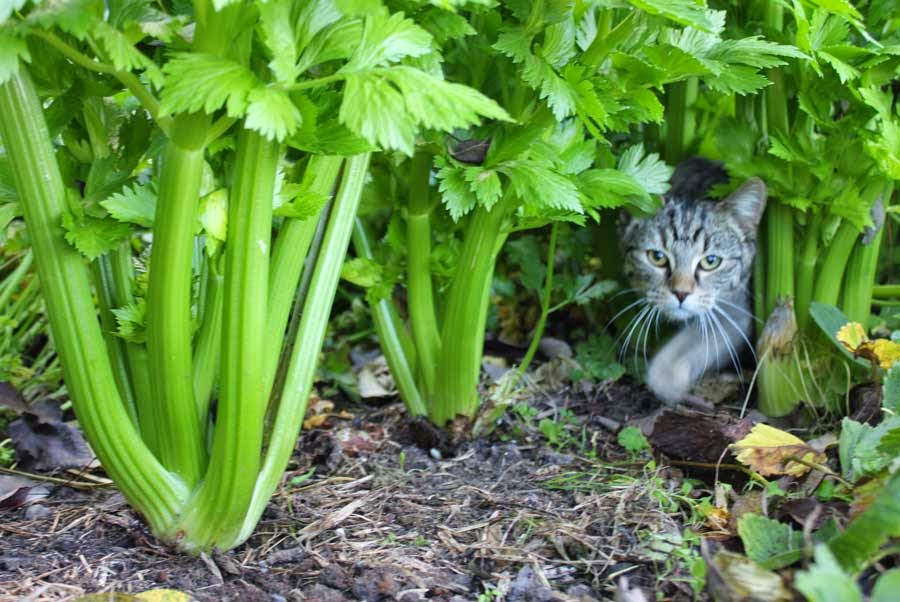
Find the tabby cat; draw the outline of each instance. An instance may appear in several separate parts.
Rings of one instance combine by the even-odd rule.
[[[729,180],[720,163],[701,158],[692,158],[681,163],[674,172],[664,205],[653,217],[641,218],[623,217],[620,228],[625,274],[642,297],[630,305],[640,309],[626,332],[625,348],[633,337],[636,346],[643,336],[645,349],[651,326],[661,318],[683,323],[681,330],[659,350],[649,363],[645,381],[654,394],[666,403],[673,404],[684,399],[698,379],[706,372],[718,370],[729,364],[739,365],[739,355],[749,344],[753,318],[748,288],[756,246],[757,228],[766,203],[766,186],[760,178],[751,178],[724,200],[713,201],[706,198],[711,186]]]

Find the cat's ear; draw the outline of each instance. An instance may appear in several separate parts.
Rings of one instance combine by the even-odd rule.
[[[757,228],[765,208],[767,191],[765,183],[759,178],[755,177],[749,179],[730,195],[717,204],[717,209],[733,217],[737,222],[746,235],[753,235]]]

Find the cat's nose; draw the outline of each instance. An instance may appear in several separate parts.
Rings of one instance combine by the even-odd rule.
[[[690,293],[686,291],[676,290],[672,290],[673,293],[679,301],[679,303],[683,303],[686,298]]]

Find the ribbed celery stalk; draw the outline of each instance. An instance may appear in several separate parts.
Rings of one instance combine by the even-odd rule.
[[[155,532],[164,538],[173,536],[172,525],[189,491],[184,483],[160,464],[144,443],[131,421],[117,390],[93,304],[87,268],[83,260],[65,240],[61,222],[66,211],[64,187],[39,99],[25,66],[20,64],[18,74],[0,86],[0,136],[11,166],[35,256],[55,345],[62,364],[66,383],[78,420],[104,467],[133,506],[144,515]]]
[[[229,542],[238,534],[249,506],[260,464],[265,411],[268,399],[264,371],[266,349],[269,343],[264,337],[267,311],[269,250],[271,234],[272,206],[280,145],[251,130],[242,129],[237,140],[234,181],[229,199],[229,232],[225,263],[221,377],[216,421],[209,467],[196,495],[186,510],[181,526],[186,536],[181,547],[204,549]]]
[[[813,300],[830,305],[837,306],[847,262],[860,235],[856,227],[844,220],[840,225],[827,249],[816,278],[816,282],[813,291]]]
[[[283,223],[273,246],[269,275],[269,279],[268,316],[265,333],[267,343],[265,373],[266,391],[271,392],[277,369],[286,327],[302,272],[309,262],[298,261],[298,258],[306,257],[317,227],[318,215],[302,220],[289,218]],[[343,161],[341,156],[311,156],[303,175],[303,184],[311,193],[331,195]]]
[[[191,294],[193,235],[204,160],[204,141],[210,118],[203,114],[179,115],[175,120],[171,137],[163,156],[151,256],[146,321],[148,354],[152,379],[152,395],[159,410],[155,418],[161,422],[155,429],[159,436],[159,456],[165,466],[179,475],[192,487],[199,482],[206,468],[205,425],[201,425],[193,391]]]
[[[803,247],[797,265],[795,310],[799,333],[805,333],[807,326],[810,322],[809,308],[812,297],[816,274],[816,267],[818,262],[820,241],[824,217],[822,212],[817,211],[811,216],[810,221],[805,229]]]
[[[221,348],[225,294],[224,277],[218,265],[219,258],[211,258],[207,266],[205,302],[202,322],[193,351],[193,381],[194,397],[201,426],[207,425],[210,403],[221,368]]]
[[[694,137],[695,121],[695,115],[690,105],[695,101],[698,89],[698,78],[689,78],[689,79],[668,84],[664,122],[666,127],[665,144],[665,158],[668,163],[675,164],[683,159]]]
[[[284,384],[278,399],[273,427],[253,496],[240,533],[231,541],[219,541],[220,547],[227,548],[237,545],[249,537],[279,482],[292,452],[299,432],[316,369],[317,360],[325,335],[334,298],[369,166],[370,154],[366,153],[347,160],[312,277],[295,340]]]
[[[774,202],[769,204],[765,215],[766,231],[766,258],[767,280],[765,290],[766,316],[758,316],[763,320],[774,310],[778,298],[794,297],[794,244],[793,209],[781,203]]]
[[[853,321],[866,324],[870,318],[874,284],[877,273],[878,262],[885,225],[884,205],[889,201],[893,193],[894,181],[889,181],[881,186],[881,192],[873,208],[872,213],[875,231],[863,236],[852,252],[845,273],[840,306],[845,315]]]
[[[877,285],[873,287],[873,295],[880,297],[900,297],[900,285],[894,284],[888,284],[884,285]]]
[[[425,401],[416,383],[415,377],[417,365],[417,349],[398,314],[392,299],[386,298],[369,305],[379,342],[397,386],[401,398],[411,416],[422,416],[427,413]],[[356,218],[352,238],[354,249],[358,257],[373,259],[370,238],[362,221]]]
[[[419,150],[412,159],[409,183],[409,200],[407,220],[407,269],[408,303],[411,329],[417,352],[417,365],[421,380],[421,391],[428,398],[434,390],[438,358],[441,342],[433,292],[431,269],[431,238],[429,180],[432,161],[431,154]]]
[[[490,211],[480,205],[470,217],[458,263],[447,302],[441,334],[442,345],[435,387],[429,408],[429,417],[435,424],[443,425],[457,416],[473,417],[479,408],[477,387],[483,353],[484,335],[490,291],[498,252],[507,235],[502,228],[504,221],[517,206],[517,199],[510,191]]]

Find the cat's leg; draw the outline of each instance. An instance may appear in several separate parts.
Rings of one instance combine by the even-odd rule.
[[[646,384],[657,397],[668,404],[674,405],[683,400],[700,377],[708,371],[720,369],[733,363],[747,344],[745,340],[749,331],[750,320],[742,314],[729,311],[726,315],[716,314],[715,321],[708,319],[703,329],[697,319],[687,323],[683,329],[664,345],[651,361],[646,376]]]

